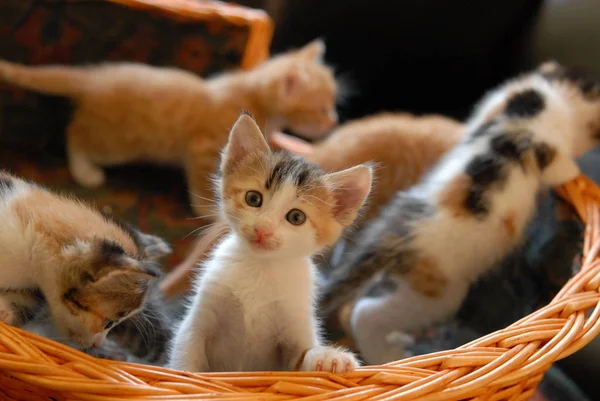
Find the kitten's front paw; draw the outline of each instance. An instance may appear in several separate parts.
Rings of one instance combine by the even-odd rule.
[[[16,317],[11,305],[8,301],[2,298],[0,298],[0,321],[13,326],[16,320]]]
[[[105,183],[106,179],[104,171],[100,168],[92,163],[87,157],[81,154],[69,154],[69,169],[74,180],[80,185],[89,188],[97,188],[101,186]]]
[[[354,370],[360,365],[354,354],[339,348],[331,347],[316,347],[309,350],[305,356],[301,368],[302,371],[323,371],[335,373],[342,373]]]
[[[104,185],[106,179],[104,172],[100,169],[90,169],[85,172],[76,171],[78,172],[73,172],[73,177],[78,184],[84,187],[91,188],[98,188]]]

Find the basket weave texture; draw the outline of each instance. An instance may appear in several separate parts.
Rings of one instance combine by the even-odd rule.
[[[557,190],[573,206],[586,225],[582,270],[566,284],[549,305],[506,328],[488,335],[456,349],[411,358],[379,366],[368,366],[344,375],[315,372],[282,372],[193,374],[155,367],[96,359],[57,343],[4,324],[0,324],[0,400],[198,400],[202,399],[237,400],[259,399],[264,400],[423,400],[431,401],[472,399],[478,401],[529,400],[545,372],[554,362],[579,350],[592,340],[600,330],[600,260],[597,255],[600,248],[600,188],[586,177],[580,177]]]

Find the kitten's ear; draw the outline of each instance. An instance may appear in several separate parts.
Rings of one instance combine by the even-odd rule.
[[[143,233],[135,229],[135,240],[139,247],[143,257],[153,260],[162,257],[171,253],[172,249],[166,241],[161,238],[157,236],[152,235]]]
[[[159,277],[161,272],[150,264],[145,264],[128,256],[125,251],[119,244],[105,239],[95,238],[92,243],[91,251],[92,257],[86,270],[82,275],[82,281],[98,283],[111,279],[117,276],[121,277],[126,276],[149,279]]]
[[[221,166],[222,171],[227,171],[229,167],[238,163],[250,154],[266,154],[270,152],[269,147],[260,129],[252,117],[244,113],[238,119],[231,130],[228,143],[224,151]]]
[[[326,46],[323,40],[319,38],[312,41],[300,49],[300,53],[303,57],[320,62],[322,61],[326,51]]]
[[[335,205],[333,211],[333,215],[340,224],[344,226],[348,226],[352,224],[362,206],[371,190],[373,175],[371,167],[366,165],[360,165],[339,172],[328,174],[326,177],[332,188]]]
[[[285,72],[281,84],[281,94],[283,99],[286,99],[295,95],[299,88],[300,88],[304,85],[306,80],[308,79],[305,73],[294,66],[294,68],[289,70]]]

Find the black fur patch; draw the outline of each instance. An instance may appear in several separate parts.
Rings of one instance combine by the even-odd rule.
[[[523,150],[519,145],[516,140],[511,138],[508,135],[504,134],[493,138],[490,143],[493,151],[497,154],[510,160],[514,160],[519,161],[521,158]]]
[[[470,176],[475,184],[479,186],[486,187],[500,180],[501,176],[502,162],[495,154],[484,154],[475,156],[472,161],[467,164],[465,173]]]
[[[281,161],[275,165],[271,171],[271,172],[265,184],[266,189],[271,189],[272,186],[277,184],[282,178],[282,170],[285,168],[286,164],[284,161]]]
[[[104,261],[108,261],[113,260],[118,257],[125,255],[125,251],[120,245],[115,242],[110,240],[104,239],[101,244],[101,259]]]
[[[544,170],[554,159],[556,155],[556,150],[548,144],[544,143],[539,143],[534,145],[534,149],[536,160],[540,170]]]
[[[489,207],[485,198],[484,193],[485,193],[484,189],[478,186],[474,186],[470,188],[469,193],[465,201],[465,207],[473,213],[474,215],[482,217],[486,215],[489,211]]]
[[[321,174],[315,174],[319,171],[317,167],[304,161],[303,159],[295,157],[285,157],[284,159],[279,161],[272,169],[270,174],[266,181],[265,186],[267,190],[273,188],[277,189],[283,182],[288,181],[293,183],[299,187],[306,183],[311,176],[319,175]]]
[[[71,288],[65,292],[62,297],[64,302],[76,308],[84,311],[88,311],[90,309],[80,303],[77,299],[76,296],[79,290],[75,288]]]
[[[531,118],[543,111],[545,104],[544,96],[537,91],[532,89],[528,89],[514,95],[508,100],[504,113],[508,118]]]

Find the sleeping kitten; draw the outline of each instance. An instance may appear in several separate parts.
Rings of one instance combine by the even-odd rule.
[[[168,303],[163,299],[156,285],[152,283],[148,291],[147,299],[142,310],[119,323],[108,334],[105,341],[97,348],[84,347],[61,334],[54,323],[47,304],[41,295],[35,306],[36,312],[28,316],[30,318],[20,326],[25,330],[52,339],[96,357],[114,360],[163,366],[167,362],[168,346],[174,333],[174,327],[181,317],[179,316],[184,309],[184,304],[178,300]]]
[[[153,260],[170,252],[169,246],[159,238],[145,234],[110,219],[77,200],[56,195],[34,184],[0,171],[0,267],[0,320],[12,325],[21,325],[38,313],[41,297],[46,300],[54,323],[61,335],[85,347],[100,346],[111,329],[124,320],[132,317],[147,305],[148,288],[160,273]]]
[[[352,353],[323,345],[314,308],[316,272],[310,256],[335,242],[345,227],[351,224],[368,194],[371,186],[371,169],[363,165],[327,175],[316,167],[286,153],[271,152],[254,120],[243,114],[233,127],[221,164],[221,178],[218,184],[223,219],[231,226],[231,232],[220,242],[198,278],[192,304],[175,337],[170,363],[173,368],[191,371],[250,371],[309,370],[341,372],[353,369],[359,365]]]
[[[327,172],[334,172],[367,162],[375,162],[377,166],[374,172],[374,183],[368,200],[352,227],[353,232],[358,231],[364,223],[376,217],[380,211],[393,197],[396,192],[416,184],[423,174],[440,159],[441,155],[458,143],[464,132],[463,125],[449,118],[434,115],[416,116],[404,113],[381,113],[375,115],[348,122],[338,127],[325,139],[313,145],[306,141],[279,133],[274,133],[270,142],[273,147],[286,150],[303,157]],[[180,295],[190,290],[194,271],[201,260],[227,231],[227,223],[221,222],[205,229],[189,254],[182,263],[169,272],[161,283],[162,290],[168,298]],[[326,266],[335,262],[336,256],[343,252],[347,242],[352,242],[350,233],[345,233],[344,237],[333,249],[333,261],[322,264]]]
[[[220,150],[227,142],[226,132],[233,124],[242,110],[247,110],[255,116],[260,126],[270,130],[288,128],[306,137],[318,137],[331,129],[338,122],[335,110],[336,85],[332,70],[320,62],[326,48],[321,41],[314,41],[300,49],[277,56],[250,71],[231,72],[206,80],[191,73],[173,68],[161,68],[132,63],[118,63],[84,67],[48,66],[28,67],[0,60],[0,79],[27,89],[67,97],[74,102],[75,112],[67,130],[67,150],[71,174],[80,185],[96,188],[105,182],[105,175],[101,167],[132,162],[150,162],[180,166],[185,169],[194,212],[199,215],[206,215],[211,195],[210,177],[216,169]]]
[[[575,81],[569,71],[554,63],[545,65],[537,71],[508,82],[486,96],[467,124],[469,128],[466,138],[445,156],[421,182],[407,191],[399,192],[378,218],[366,227],[355,245],[334,269],[326,284],[324,297],[320,306],[326,318],[348,320],[361,355],[373,365],[403,358],[402,347],[392,347],[387,341],[411,331],[451,317],[461,306],[469,286],[518,244],[525,228],[536,208],[536,195],[541,189],[567,182],[580,174],[574,158],[598,143],[598,129],[600,121],[600,87],[582,76]]]

